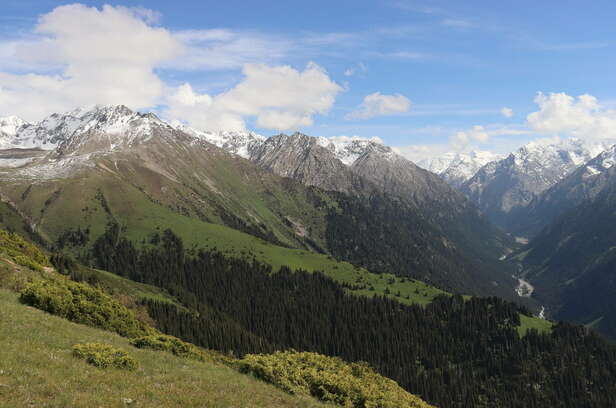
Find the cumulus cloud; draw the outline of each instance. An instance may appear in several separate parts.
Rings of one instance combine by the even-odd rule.
[[[511,118],[513,115],[513,111],[511,108],[507,107],[503,107],[500,111],[500,112],[503,116],[507,118]]]
[[[450,143],[452,147],[456,150],[462,150],[466,147],[472,143],[486,143],[489,139],[490,136],[484,127],[479,125],[475,125],[470,129],[466,131],[460,131],[455,133],[450,139]]]
[[[406,97],[400,94],[390,95],[381,94],[379,91],[366,96],[358,109],[344,116],[347,120],[358,119],[369,119],[378,116],[385,116],[398,114],[408,112],[411,107],[411,101]]]
[[[150,109],[156,106],[171,119],[178,119],[194,126],[212,130],[244,130],[246,117],[253,117],[259,127],[285,130],[311,125],[315,114],[327,114],[342,88],[330,78],[323,68],[311,62],[303,71],[287,66],[269,66],[261,62],[282,58],[291,46],[284,41],[256,33],[222,29],[188,30],[173,32],[155,25],[161,17],[157,12],[142,8],[115,7],[106,5],[101,8],[73,4],[58,7],[39,18],[33,32],[21,38],[0,44],[0,114],[16,114],[28,120],[38,120],[51,113],[96,104],[124,104],[134,109]],[[176,70],[217,70],[242,69],[243,79],[231,89],[216,95],[201,94],[188,83],[176,87],[165,83],[158,74],[160,68]]]
[[[562,93],[551,93],[547,95],[539,92],[534,100],[539,107],[538,111],[532,113],[527,116],[527,124],[532,130],[545,134],[571,136],[582,138],[616,138],[616,111],[602,107],[594,96],[586,94],[575,97]]]
[[[240,130],[245,128],[244,117],[254,117],[259,127],[280,130],[288,130],[312,125],[314,114],[326,114],[334,104],[336,96],[342,89],[338,84],[331,80],[324,69],[310,62],[302,72],[289,66],[269,66],[262,64],[246,64],[243,70],[244,77],[242,81],[230,90],[214,96],[196,93],[189,84],[181,85],[169,99],[165,115],[185,121],[194,126],[210,130]]]
[[[156,66],[181,54],[184,50],[184,46],[165,29],[151,26],[147,23],[157,18],[155,13],[142,9],[105,6],[101,9],[87,7],[79,4],[58,7],[41,17],[36,28],[37,39],[14,44],[14,58],[25,66],[60,67],[60,71],[55,75],[30,73],[21,75],[17,74],[0,73],[0,110],[20,115],[27,119],[38,119],[43,115],[60,110],[70,109],[78,105],[105,104],[124,104],[136,108],[152,106],[158,102],[164,90],[164,84],[154,72]]]

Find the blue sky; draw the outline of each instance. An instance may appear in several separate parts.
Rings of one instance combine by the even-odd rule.
[[[129,92],[126,104],[138,109],[154,109],[169,119],[179,119],[201,127],[237,124],[266,135],[297,129],[312,135],[378,137],[394,147],[423,146],[425,155],[473,148],[505,152],[535,137],[580,136],[607,130],[598,126],[614,119],[616,43],[616,3],[608,1],[528,1],[504,2],[482,1],[417,1],[395,0],[369,1],[124,1],[117,3],[82,1],[82,7],[55,14],[62,1],[4,0],[0,24],[0,115],[19,114],[34,119],[50,110],[88,103],[121,102],[122,91],[98,101],[100,90],[86,90],[94,82],[102,86],[126,75],[126,81],[119,80]],[[144,33],[144,61],[134,61],[132,48],[114,62],[113,74],[104,67],[109,58],[88,64],[93,51],[84,47],[83,58],[65,49],[83,46],[67,36],[79,36],[80,30],[97,29],[98,19],[119,20],[124,17],[135,19],[135,38]],[[295,99],[275,106],[258,99],[278,84],[277,74]],[[16,85],[33,73],[42,81],[54,79],[49,85]],[[160,55],[155,53],[160,32],[172,39]],[[569,121],[570,117],[594,121],[592,129]],[[37,107],[22,112],[15,108],[15,100]],[[84,26],[65,34],[64,27],[84,20]],[[121,26],[125,38],[132,37],[130,20]],[[589,104],[571,97],[589,94],[596,99]],[[104,3],[120,9],[119,13],[102,13]],[[299,89],[314,90],[303,104]],[[115,22],[101,24],[101,39]],[[149,82],[135,79],[139,74],[157,85],[145,91]],[[546,94],[543,106],[535,100],[538,91]],[[265,66],[248,75],[246,66]],[[42,30],[39,17],[51,16]],[[530,124],[526,117],[533,112],[539,112]],[[88,12],[88,7],[97,7],[97,15]],[[411,156],[418,153],[411,148],[404,150]],[[552,99],[550,92],[567,96]],[[293,71],[275,70],[288,65]],[[500,112],[506,106],[512,115]],[[260,80],[273,83],[256,84]]]

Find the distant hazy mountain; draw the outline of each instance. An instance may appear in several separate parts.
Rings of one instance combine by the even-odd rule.
[[[467,195],[496,224],[507,231],[513,231],[524,236],[528,232],[516,230],[519,210],[525,208],[541,193],[563,179],[573,171],[606,148],[606,144],[601,142],[587,142],[576,139],[571,139],[556,143],[542,141],[529,143],[503,159],[486,164],[471,178],[461,185],[461,191]]]
[[[451,152],[439,157],[429,159],[425,159],[417,163],[421,167],[439,175],[446,181],[456,188],[460,188],[462,184],[475,175],[478,170],[489,162],[496,161],[502,159],[503,155],[493,153],[486,151],[472,151],[468,153],[455,153]]]
[[[594,198],[609,185],[615,181],[616,146],[615,144],[575,170],[566,177],[539,195],[526,207],[517,212],[517,230],[532,236],[560,215],[572,209],[586,200]]]

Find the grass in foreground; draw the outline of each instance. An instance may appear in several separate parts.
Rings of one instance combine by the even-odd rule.
[[[293,396],[249,376],[243,375],[225,366],[179,358],[168,353],[138,349],[130,346],[128,340],[112,333],[76,324],[19,303],[17,294],[0,288],[0,397],[0,407],[22,407],[35,406],[58,407],[123,407],[129,399],[137,406],[174,407],[316,407],[323,405],[308,397]],[[72,347],[76,344],[90,342],[104,343],[130,352],[140,363],[140,368],[134,371],[114,369],[98,369],[72,356]]]

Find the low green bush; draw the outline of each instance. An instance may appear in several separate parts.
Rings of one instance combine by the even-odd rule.
[[[134,314],[119,302],[101,290],[84,283],[78,283],[59,277],[54,279],[44,280],[38,280],[30,283],[21,291],[20,298],[21,302],[75,322],[115,332],[125,337],[132,338],[156,334],[156,330],[137,320]]]
[[[192,344],[183,341],[175,337],[167,335],[160,334],[158,335],[153,335],[140,337],[130,340],[130,344],[138,348],[146,348],[154,350],[171,352],[175,355],[182,357],[204,361],[204,353],[199,348]]]
[[[214,351],[204,350],[190,343],[185,342],[175,337],[162,334],[156,334],[135,338],[130,340],[130,344],[138,348],[145,348],[160,351],[164,351],[169,352],[177,356],[202,361],[208,361],[229,364],[232,359]]]
[[[0,230],[0,254],[6,255],[18,264],[35,270],[42,271],[44,266],[51,266],[48,257],[35,245],[27,241],[17,234],[9,232],[5,230]]]
[[[44,270],[42,266],[34,261],[30,258],[26,256],[22,255],[18,255],[13,257],[14,262],[19,265],[29,268],[33,270],[41,272]]]
[[[137,360],[130,356],[126,351],[112,347],[111,345],[99,343],[86,343],[73,346],[73,355],[78,358],[84,359],[87,363],[100,368],[108,368],[112,367],[120,369],[131,370],[137,369],[139,365]]]
[[[405,391],[396,382],[377,373],[365,363],[347,363],[338,358],[324,356],[316,353],[304,352],[285,351],[271,354],[259,355],[247,355],[237,363],[241,372],[254,374],[254,376],[279,387],[290,393],[310,395],[326,402],[331,402],[346,407],[369,408],[425,408],[430,406],[419,398]]]

